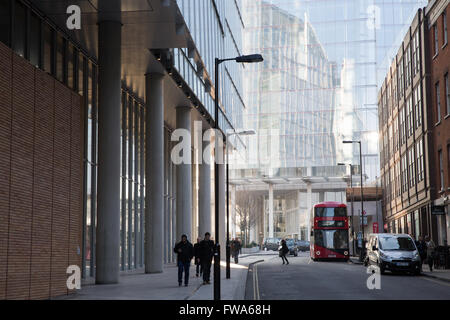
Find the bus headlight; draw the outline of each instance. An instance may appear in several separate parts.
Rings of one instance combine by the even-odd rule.
[[[316,251],[316,255],[320,255],[320,251]]]
[[[345,251],[344,254],[346,257],[348,255],[348,251]]]

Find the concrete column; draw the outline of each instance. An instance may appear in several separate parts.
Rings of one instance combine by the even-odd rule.
[[[268,220],[269,232],[269,238],[273,238],[274,236],[274,215],[273,211],[274,207],[273,190],[273,185],[271,184],[269,184],[269,204],[268,202],[269,208],[269,216]]]
[[[164,214],[163,212],[164,218],[164,225],[163,229],[164,237],[164,264],[168,263],[168,258],[170,250],[169,234],[169,205],[168,180],[169,171],[168,167],[170,162],[170,154],[168,144],[169,139],[168,134],[164,131]]]
[[[312,206],[312,187],[311,183],[308,183],[307,186],[307,210],[308,214],[307,219],[307,227],[308,225],[307,233],[307,237],[308,241],[310,241],[311,225]]]
[[[220,254],[221,260],[224,261],[226,260],[226,171],[226,164],[219,164],[219,234]]]
[[[176,199],[177,195],[176,180],[176,167],[171,160],[171,169],[172,175],[171,173],[172,185],[172,213],[171,211],[172,217],[172,231],[171,229],[172,237],[171,248],[173,249],[177,240],[176,230],[177,226],[177,208]],[[176,258],[175,253],[171,249],[172,255],[172,261],[175,262]]]
[[[183,163],[176,166],[177,184],[177,196],[176,200],[177,210],[177,226],[176,228],[177,232],[176,237],[177,241],[181,240],[181,235],[183,234],[187,235],[189,240],[191,240],[192,232],[191,234],[192,226],[192,167],[191,163]],[[185,129],[191,132],[191,107],[182,106],[184,107],[176,107],[176,119],[177,129]],[[191,154],[192,142],[190,138],[189,141],[184,142],[185,149],[189,152],[189,158],[192,159]]]
[[[301,227],[303,223],[304,219],[304,217],[302,217],[301,210],[301,190],[298,190],[297,193],[297,213],[298,217],[297,221],[298,231],[298,238],[302,240],[301,237]]]
[[[164,246],[163,242],[164,212],[164,120],[164,75],[154,73],[146,75],[146,104],[147,108],[146,117],[146,185],[145,214],[145,273],[159,273],[163,272]]]
[[[208,232],[212,233],[211,227],[212,229],[211,194],[211,167],[210,162],[206,162],[204,155],[202,162],[199,166],[199,235],[202,239],[207,231]],[[210,146],[210,141],[203,141],[202,145],[203,145],[202,149],[207,150],[206,148]],[[209,157],[208,161],[211,161],[211,157]]]
[[[120,244],[120,175],[121,165],[120,161],[121,139],[121,23],[117,21],[103,21],[98,23],[98,38],[99,66],[98,85],[99,93],[98,124],[99,128],[98,133],[98,202],[96,240],[96,284],[113,284],[119,282]]]

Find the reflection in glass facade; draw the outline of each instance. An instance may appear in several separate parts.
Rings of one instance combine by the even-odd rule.
[[[244,98],[247,108],[243,127],[256,129],[258,134],[251,144],[247,154],[251,168],[262,168],[270,176],[279,168],[319,166],[333,166],[340,162],[359,164],[359,149],[357,145],[343,145],[342,140],[362,140],[363,170],[372,182],[379,173],[377,97],[378,82],[377,73],[385,74],[386,67],[382,61],[392,58],[390,48],[396,48],[401,41],[397,36],[403,28],[409,26],[417,8],[427,3],[423,0],[406,1],[348,0],[271,0],[265,1],[243,0],[243,15],[246,26],[244,33],[244,51],[261,53],[265,59],[264,64],[251,65],[244,71]]]
[[[215,77],[214,58],[232,58],[242,55],[242,40],[241,31],[244,26],[242,18],[240,0],[236,1],[223,0],[219,1],[201,0],[194,1],[190,0],[176,0],[189,32],[194,42],[194,48],[177,48],[173,49],[174,57],[174,67],[189,85],[199,100],[214,119],[214,81]],[[220,102],[222,109],[219,115],[219,124],[223,131],[233,128],[242,128],[242,117],[244,106],[242,95],[242,72],[247,66],[230,61],[221,65],[219,81],[220,85]],[[192,53],[194,49],[199,53],[200,65]],[[198,66],[203,65],[204,69]],[[221,116],[224,112],[225,117]]]

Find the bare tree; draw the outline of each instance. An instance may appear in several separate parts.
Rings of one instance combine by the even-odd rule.
[[[240,191],[236,193],[236,212],[239,217],[240,224],[241,236],[244,245],[249,245],[249,239],[250,229],[256,225],[259,213],[258,211],[257,213],[259,197],[253,193],[248,191]]]

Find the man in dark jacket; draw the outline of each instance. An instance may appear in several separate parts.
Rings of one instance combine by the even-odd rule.
[[[214,243],[210,238],[210,234],[208,231],[205,235],[205,239],[201,241],[199,245],[199,255],[203,273],[203,284],[210,284],[210,273],[211,269],[212,259],[214,255]]]
[[[191,261],[194,255],[194,250],[192,244],[188,240],[186,235],[182,235],[182,239],[181,242],[177,243],[174,249],[174,252],[177,253],[178,275],[179,286],[183,285],[182,284],[182,276],[184,270],[185,276],[185,286],[188,286],[189,278],[189,270]]]
[[[427,256],[427,247],[426,243],[421,235],[420,237],[419,235],[419,239],[416,243],[417,248],[421,259],[421,263],[422,265]]]
[[[236,264],[238,264],[238,258],[240,253],[241,247],[241,243],[238,237],[234,240],[233,247],[233,255],[235,263]]]
[[[200,246],[201,238],[197,238],[197,243],[194,244],[194,256],[196,268],[196,277],[199,277],[199,275],[202,275],[202,266],[200,260]]]

